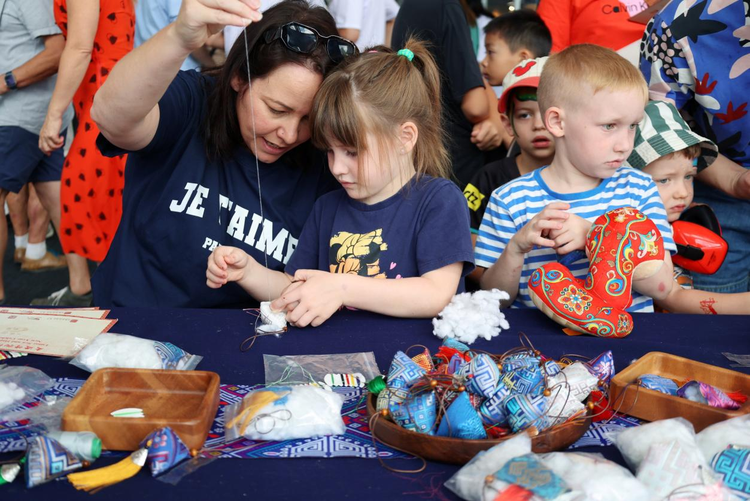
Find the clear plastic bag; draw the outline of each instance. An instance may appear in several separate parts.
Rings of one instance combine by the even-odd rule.
[[[61,431],[61,420],[63,412],[72,399],[68,397],[46,396],[38,405],[30,408],[4,414],[0,413],[0,421],[17,422],[28,420],[27,427],[33,427],[38,430],[40,426],[47,432]]]
[[[170,343],[151,340],[128,335],[105,333],[99,335],[69,363],[90,372],[103,368],[113,367],[122,368],[146,369],[193,370],[203,358],[201,356],[193,355]]]
[[[225,441],[230,442],[242,436],[252,440],[274,440],[279,441],[329,435],[340,435],[345,433],[345,425],[341,417],[341,411],[345,398],[337,393],[310,386],[296,385],[298,386],[279,386],[263,388],[248,393],[240,402],[227,406],[224,414],[225,432]]]
[[[263,354],[266,385],[284,384],[282,385],[321,383],[327,374],[362,374],[368,382],[381,374],[373,352],[361,352],[357,353],[317,355],[281,356]]]
[[[53,386],[54,381],[42,371],[31,367],[7,366],[2,366],[0,369],[0,411],[13,406],[18,406],[31,401],[46,390]]]

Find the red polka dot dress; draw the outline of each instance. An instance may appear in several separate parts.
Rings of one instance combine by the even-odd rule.
[[[74,253],[99,262],[105,258],[121,217],[126,156],[112,158],[102,157],[94,143],[100,131],[90,116],[94,95],[104,82],[115,64],[133,48],[135,12],[131,0],[100,0],[100,15],[90,63],[83,80],[74,97],[73,104],[78,124],[72,144],[65,161],[61,179],[61,242],[65,253]],[[67,19],[66,0],[54,0],[56,23],[67,37]]]

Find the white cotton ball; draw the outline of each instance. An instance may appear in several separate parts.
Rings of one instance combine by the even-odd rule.
[[[24,390],[15,383],[11,382],[8,383],[0,382],[0,409],[25,399],[26,395]]]
[[[260,317],[263,324],[268,325],[270,330],[275,331],[283,330],[287,325],[286,316],[286,312],[282,311],[276,311],[272,310],[269,301],[260,302]]]
[[[496,289],[489,291],[479,291],[472,293],[463,293],[455,295],[450,302],[432,322],[434,327],[433,332],[439,338],[455,338],[464,343],[471,344],[479,337],[489,340],[500,333],[502,329],[509,329],[510,327],[504,315],[500,310],[500,301],[510,299],[506,292]]]

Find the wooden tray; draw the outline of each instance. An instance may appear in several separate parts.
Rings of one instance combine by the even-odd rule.
[[[610,401],[616,410],[649,421],[678,417],[682,417],[693,423],[696,433],[710,425],[727,419],[750,413],[750,399],[737,410],[720,409],[679,397],[665,394],[637,386],[637,378],[644,374],[654,374],[679,381],[695,380],[710,384],[726,392],[739,391],[750,397],[750,376],[741,373],[661,352],[649,352],[614,377],[611,382],[611,397]]]
[[[106,449],[131,451],[137,449],[141,441],[152,431],[165,426],[170,426],[190,449],[200,449],[203,445],[217,412],[219,399],[219,377],[217,373],[202,371],[189,371],[106,368],[95,371],[84,384],[62,414],[62,429],[66,431],[91,431],[97,434]],[[142,408],[145,418],[124,418],[111,416],[111,412],[128,407]]]
[[[410,431],[384,418],[376,418],[371,432],[378,440],[428,460],[456,464],[465,464],[479,452],[490,448],[512,437],[513,435],[499,439],[472,440],[435,436]],[[579,439],[588,429],[591,423],[591,411],[587,410],[587,417],[579,423],[572,423],[561,426],[557,426],[542,432],[532,438],[532,452],[543,453],[565,449]],[[370,416],[376,413],[376,395],[369,394],[367,401],[367,409]]]

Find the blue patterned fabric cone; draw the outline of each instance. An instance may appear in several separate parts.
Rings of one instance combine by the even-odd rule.
[[[83,466],[82,462],[73,454],[66,449],[57,441],[45,436],[38,436],[30,439],[26,458],[25,475],[27,488],[32,488],[50,481],[56,478],[78,470]]]
[[[415,395],[411,395],[391,412],[394,421],[404,428],[415,432],[433,435],[436,418],[436,400],[434,391],[430,391]]]
[[[491,397],[496,392],[500,378],[500,371],[496,363],[489,355],[482,353],[473,358],[469,364],[468,372],[467,376],[470,376],[466,384],[466,388],[474,394],[487,398]]]
[[[519,394],[515,394],[505,399],[505,409],[511,429],[515,433],[526,429],[532,426],[536,427],[540,432],[550,426],[550,422],[545,412],[549,405],[547,397],[542,395],[534,396]]]
[[[398,351],[395,355],[389,370],[387,381],[388,388],[394,389],[401,388],[408,389],[421,377],[427,372],[418,365],[402,351]]]
[[[750,449],[732,446],[716,454],[712,460],[711,465],[712,469],[721,477],[725,487],[731,489],[736,495],[745,500],[750,499]]]
[[[555,499],[570,490],[566,483],[550,469],[547,467],[532,454],[527,454],[509,460],[495,475],[497,479],[510,484],[518,485],[532,492],[536,495],[544,499]]]
[[[178,464],[186,459],[190,458],[190,452],[177,434],[169,427],[165,427],[157,430],[148,435],[141,443],[140,448],[146,447],[148,450],[147,460],[149,463],[152,475],[155,477],[165,473]],[[151,441],[150,445],[147,444]]]
[[[448,408],[440,423],[438,430],[437,435],[466,439],[486,439],[487,435],[479,415],[470,402],[467,392],[461,392],[454,400]]]
[[[612,351],[608,350],[585,364],[592,374],[600,380],[609,384],[615,373],[615,371]]]
[[[690,381],[681,386],[677,391],[677,395],[687,399],[719,408],[734,410],[738,409],[740,405],[727,396],[723,391],[709,384],[697,381]]]
[[[449,348],[455,349],[462,353],[464,353],[470,349],[467,345],[453,338],[444,338],[443,345]]]
[[[511,393],[526,394],[535,396],[540,395],[544,392],[545,386],[543,374],[538,362],[536,364],[532,364],[525,367],[518,367],[502,374],[502,383],[509,389]]]
[[[386,388],[379,393],[376,403],[376,407],[379,412],[385,409],[391,412],[407,398],[408,394],[408,389],[394,389]]]
[[[637,381],[639,386],[669,395],[676,396],[677,394],[678,387],[676,383],[670,379],[660,376],[652,374],[642,374]]]
[[[480,414],[485,425],[490,426],[506,426],[508,419],[505,409],[504,401],[510,394],[510,393],[506,386],[502,384],[498,386],[496,393],[488,399],[484,401],[480,408]]]
[[[547,360],[543,365],[544,371],[548,377],[553,377],[560,373],[562,369],[554,360]]]
[[[454,354],[449,361],[448,365],[447,372],[450,375],[463,372],[461,370],[468,370],[469,364],[462,359],[458,354]],[[465,365],[466,369],[462,369]]]
[[[520,352],[506,357],[502,362],[502,373],[513,371],[517,369],[524,368],[535,365],[538,366],[541,360],[538,357],[531,355],[527,352]]]

